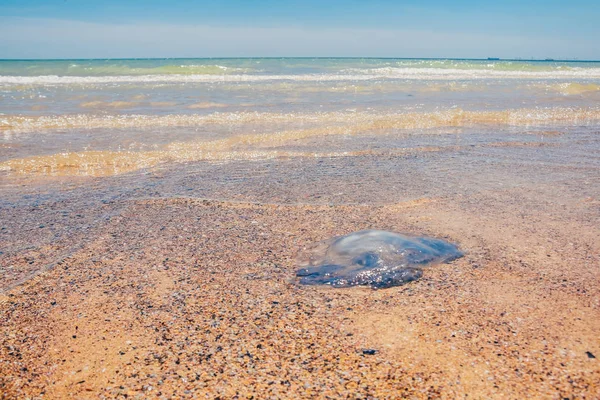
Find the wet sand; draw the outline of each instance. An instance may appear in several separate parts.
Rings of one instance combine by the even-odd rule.
[[[555,149],[499,147],[489,150],[486,167],[478,167],[473,153],[466,164],[464,154],[453,164],[446,153],[427,153],[420,156],[391,156],[401,182],[406,173],[405,187],[393,189],[361,176],[354,180],[338,167],[337,186],[327,179],[336,161],[366,174],[359,157],[335,161],[314,160],[314,168],[326,168],[315,194],[307,169],[297,173],[307,178],[280,182],[275,173],[261,175],[271,184],[261,184],[248,177],[225,184],[222,176],[211,184],[212,169],[171,182],[170,190],[165,183],[173,171],[157,171],[143,179],[163,183],[113,192],[120,182],[140,181],[139,175],[110,183],[102,179],[7,186],[2,209],[3,287],[0,303],[0,390],[5,398],[405,398],[546,399],[600,398],[600,262],[600,187],[593,152],[577,158],[557,156],[577,140],[568,139]],[[362,229],[379,229],[437,237],[456,243],[467,253],[463,258],[425,270],[423,278],[404,286],[381,290],[300,286],[294,278],[298,251],[311,243]],[[347,204],[331,200],[345,187]],[[236,163],[216,166],[224,172],[240,168]],[[366,165],[386,164],[383,157],[365,160]],[[295,160],[266,161],[282,168]],[[534,162],[533,153],[554,161]],[[486,187],[491,176],[504,178]],[[313,193],[301,202],[299,193]],[[237,185],[253,188],[243,193]],[[313,161],[301,161],[308,170]]]

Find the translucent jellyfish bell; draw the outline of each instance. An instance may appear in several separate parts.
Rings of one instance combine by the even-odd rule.
[[[330,285],[336,287],[345,287],[361,285],[376,288],[384,288],[398,286],[419,279],[422,275],[422,268],[433,264],[451,261],[463,255],[455,245],[442,240],[424,237],[411,237],[391,232],[372,230],[365,230],[332,239],[318,244],[299,257],[299,263],[302,268],[296,272],[301,284],[314,285]]]

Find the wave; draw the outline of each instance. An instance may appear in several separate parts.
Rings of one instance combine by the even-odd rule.
[[[101,76],[146,75],[220,75],[238,73],[244,73],[253,72],[251,68],[246,68],[216,65],[168,65],[153,67],[132,67],[121,65],[98,66],[88,67],[75,65],[68,68],[68,75],[82,75],[86,76],[91,75]]]
[[[17,64],[14,62],[11,64],[0,64],[0,73],[9,76],[19,76],[21,75],[33,77],[38,76],[63,76],[78,77],[111,76],[134,76],[157,75],[221,75],[260,72],[259,70],[243,67],[229,66],[214,64],[188,64],[176,65],[172,64],[162,65],[136,65],[83,62],[79,64],[75,63],[55,62],[34,62],[26,64]]]
[[[194,126],[206,124],[221,124],[229,128],[234,124],[262,123],[268,125],[276,123],[318,123],[316,127],[263,133],[241,134],[219,139],[171,143],[153,151],[84,151],[6,160],[0,163],[0,171],[13,174],[68,175],[104,176],[128,172],[169,162],[246,160],[285,157],[329,157],[367,154],[363,152],[309,152],[287,151],[285,146],[294,145],[317,138],[347,135],[385,135],[401,129],[423,129],[447,127],[484,126],[544,126],[548,124],[555,126],[563,123],[571,125],[596,124],[600,122],[600,108],[541,108],[494,111],[469,111],[454,109],[434,112],[385,114],[340,112],[304,114],[280,114],[251,112],[241,113],[216,113],[205,116],[193,115],[139,116],[64,116],[35,118],[11,116],[0,119],[0,128],[7,130],[35,131],[50,129],[132,128],[166,126]],[[554,132],[541,132],[541,134],[554,134]]]
[[[284,74],[280,75],[254,74],[174,74],[82,76],[41,75],[37,76],[20,76],[0,75],[0,85],[45,85],[80,84],[137,83],[198,83],[243,82],[290,81],[310,82],[331,81],[365,81],[379,79],[436,80],[454,80],[517,79],[600,79],[600,68],[574,68],[567,70],[537,71],[466,69],[412,68],[403,68],[386,67],[370,69],[350,69],[339,73],[317,74]]]
[[[553,79],[576,78],[600,78],[600,68],[566,68],[562,69],[556,68],[550,69],[546,68],[532,69],[485,68],[477,67],[479,68],[407,68],[391,67],[369,68],[352,68],[343,70],[343,74],[354,75],[374,76],[394,78],[417,79],[441,79],[445,78],[452,79],[472,79],[505,78]]]
[[[590,94],[600,92],[600,84],[588,83],[582,83],[570,82],[568,83],[560,83],[552,85],[547,85],[546,89],[558,92],[564,95],[577,95]]]
[[[0,115],[0,130],[12,134],[72,129],[127,129],[159,127],[197,127],[205,125],[218,125],[229,126],[251,124],[273,125],[278,124],[305,124],[332,125],[348,127],[352,130],[361,129],[415,129],[483,125],[506,125],[521,126],[568,123],[575,124],[595,123],[600,121],[600,107],[542,107],[489,111],[471,111],[457,108],[428,112],[411,112],[381,113],[365,111],[354,112],[346,111],[307,113],[232,112],[216,112],[206,115],[192,114],[142,115],[93,115],[87,114],[42,116]]]
[[[237,149],[232,145],[239,144],[237,140],[219,140],[203,143],[173,143],[164,150],[154,151],[92,151],[74,152],[14,159],[0,163],[0,170],[18,175],[73,176],[92,176],[96,177],[116,175],[156,166],[160,164],[172,162],[180,163],[205,161],[210,162],[245,161],[300,157],[305,158],[320,158],[378,156],[402,156],[423,153],[464,150],[473,147],[456,145],[442,146],[429,146],[406,148],[372,149],[353,151],[307,151],[251,148],[247,149]],[[550,146],[552,144],[523,142],[500,142],[502,143],[481,144],[476,147],[535,147]]]
[[[567,70],[587,68],[596,64],[595,62],[574,63],[570,62],[537,62],[513,60],[469,60],[437,59],[417,59],[413,60],[402,60],[394,62],[388,62],[371,65],[371,68],[380,68],[384,67],[401,68],[425,68],[448,69],[481,70],[514,71],[546,71]]]

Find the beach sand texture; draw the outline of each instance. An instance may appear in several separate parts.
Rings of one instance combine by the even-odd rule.
[[[65,248],[76,245],[47,271],[2,295],[2,387],[6,397],[84,398],[107,397],[176,397],[269,398],[293,397],[454,398],[594,398],[600,395],[598,361],[590,356],[600,354],[599,286],[598,197],[578,195],[572,180],[559,185],[553,182],[505,190],[488,190],[467,196],[460,193],[377,206],[351,205],[295,205],[174,198],[119,199],[103,204],[95,223],[70,234]],[[320,239],[370,227],[398,231],[424,233],[457,242],[467,253],[464,258],[426,270],[423,279],[401,287],[383,290],[301,287],[294,280],[296,251]],[[2,215],[7,228],[2,240],[20,245],[10,230],[28,217],[42,224],[56,219],[57,209],[81,208],[77,201],[64,200],[59,204],[47,204]],[[44,252],[59,254],[61,250],[41,248],[22,252],[7,261],[14,269],[31,268],[29,262],[45,264]],[[78,219],[94,219],[86,209]],[[362,354],[365,349],[378,350],[374,355]]]

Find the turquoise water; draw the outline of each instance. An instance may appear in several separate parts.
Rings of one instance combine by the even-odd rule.
[[[48,60],[34,60],[30,61],[8,60],[0,61],[0,112],[10,117],[14,115],[62,115],[100,113],[137,114],[201,114],[213,111],[246,111],[251,110],[277,112],[335,111],[351,108],[375,107],[381,110],[416,109],[432,110],[437,108],[502,109],[520,104],[524,106],[578,106],[591,104],[600,89],[600,62],[495,61],[491,60],[297,58],[243,58],[237,59]]]
[[[379,71],[382,74],[400,73],[405,69],[430,69],[472,71],[545,72],[585,71],[595,76],[600,68],[600,62],[588,61],[535,61],[513,60],[409,59],[332,58],[250,58],[234,59],[230,58],[214,59],[156,59],[88,60],[0,60],[0,76],[42,76],[47,75],[88,77],[95,76],[186,75],[213,75],[234,74],[267,75],[333,74],[346,75],[354,73],[375,74]]]

